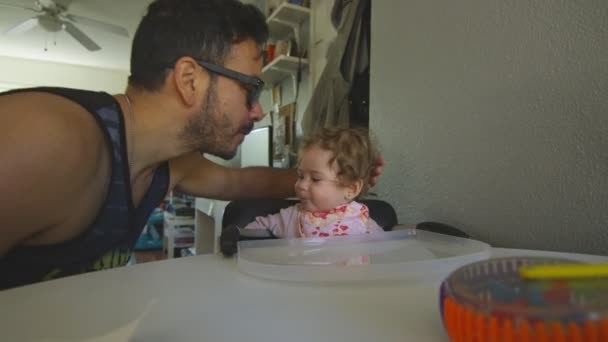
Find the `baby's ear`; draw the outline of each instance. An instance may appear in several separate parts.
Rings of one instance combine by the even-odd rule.
[[[352,196],[349,196],[351,200],[357,197],[361,192],[364,184],[363,180],[358,180],[347,186],[347,187],[350,192],[352,192]]]

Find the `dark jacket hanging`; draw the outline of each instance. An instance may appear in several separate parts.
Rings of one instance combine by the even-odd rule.
[[[358,122],[362,121],[361,116],[361,104],[365,105],[369,103],[367,96],[355,95],[360,93],[362,88],[358,87],[351,97],[352,81],[361,82],[365,77],[365,73],[369,68],[369,18],[365,21],[364,11],[369,11],[370,0],[336,0],[332,12],[332,21],[338,32],[334,41],[328,50],[327,63],[314,90],[302,121],[302,127],[305,134],[323,127],[347,127],[351,126],[352,107],[350,102],[352,98],[359,112],[356,117]],[[370,86],[361,83],[363,87]]]

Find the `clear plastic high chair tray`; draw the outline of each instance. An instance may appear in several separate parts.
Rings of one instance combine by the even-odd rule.
[[[441,279],[457,268],[468,263],[490,257],[490,245],[474,240],[423,231],[406,229],[381,233],[338,237],[242,241],[238,243],[238,267],[243,273],[262,278],[276,280],[302,282],[350,282],[395,280],[404,281],[424,281],[430,278]]]

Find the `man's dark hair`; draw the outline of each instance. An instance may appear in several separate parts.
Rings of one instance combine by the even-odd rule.
[[[130,85],[151,91],[158,90],[162,85],[169,69],[180,57],[189,56],[200,58],[214,64],[222,65],[233,44],[252,39],[261,47],[268,38],[268,29],[264,16],[254,5],[244,4],[236,0],[156,0],[149,5],[147,12],[140,23],[133,39],[131,58],[131,75],[128,80]]]

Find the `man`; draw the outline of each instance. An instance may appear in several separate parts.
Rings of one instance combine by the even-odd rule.
[[[202,156],[201,151],[227,159],[234,156],[238,146],[263,114],[258,98],[263,86],[260,78],[262,67],[261,45],[267,40],[268,32],[263,14],[254,7],[234,0],[155,0],[149,7],[137,30],[132,44],[131,73],[126,93],[114,96],[104,93],[52,88],[22,90],[0,95],[0,193],[4,197],[0,206],[0,289],[78,273],[124,265],[136,240],[152,211],[172,189],[195,196],[228,200],[241,198],[286,197],[293,195],[296,176],[294,170],[263,168],[230,169],[214,164]]]

